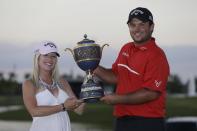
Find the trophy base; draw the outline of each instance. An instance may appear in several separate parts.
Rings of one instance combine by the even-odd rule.
[[[101,100],[99,99],[104,96],[104,92],[101,86],[100,85],[100,84],[92,82],[92,80],[90,83],[90,81],[87,83],[82,84],[82,86],[80,94],[80,99],[84,100],[84,102],[89,103],[95,103]]]
[[[96,103],[100,101],[100,98],[89,98],[88,99],[84,99],[82,100],[86,103]]]

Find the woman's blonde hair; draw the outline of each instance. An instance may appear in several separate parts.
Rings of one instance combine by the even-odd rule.
[[[36,53],[34,56],[33,61],[33,65],[32,80],[33,82],[36,87],[39,87],[39,73],[40,71],[38,63],[40,55],[42,55],[40,53]],[[52,79],[55,81],[59,81],[59,74],[58,63],[58,59],[53,70],[52,71]]]

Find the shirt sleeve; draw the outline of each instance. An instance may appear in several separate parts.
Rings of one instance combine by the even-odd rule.
[[[124,46],[123,46],[119,53],[117,59],[116,57],[116,61],[112,64],[112,71],[116,74],[118,74],[118,66],[119,60],[121,56],[122,53],[121,53],[124,48]]]
[[[155,90],[161,92],[164,90],[165,90],[166,86],[169,73],[169,67],[166,57],[164,57],[159,55],[154,57],[153,57],[149,59],[146,66],[144,78],[144,82],[142,86],[143,87],[150,88],[148,89]]]
[[[112,70],[116,75],[118,72],[117,62],[118,60],[117,61],[118,57],[115,62],[114,62],[112,66]]]

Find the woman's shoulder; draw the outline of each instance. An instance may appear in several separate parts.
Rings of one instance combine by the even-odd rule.
[[[23,87],[34,87],[33,81],[30,79],[28,79],[23,82]]]

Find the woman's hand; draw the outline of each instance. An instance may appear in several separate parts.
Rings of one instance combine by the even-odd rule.
[[[66,110],[73,110],[79,107],[83,102],[82,100],[78,100],[78,99],[74,97],[70,97],[72,98],[68,98],[64,103],[64,107],[65,105]]]
[[[78,114],[78,115],[82,115],[84,111],[86,103],[80,103],[82,104],[75,109],[74,108],[74,112]]]

